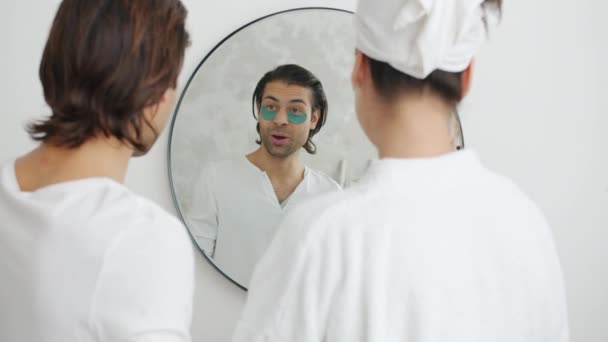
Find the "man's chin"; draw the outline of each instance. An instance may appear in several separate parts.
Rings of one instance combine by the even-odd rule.
[[[275,158],[280,158],[284,159],[289,157],[293,155],[297,151],[290,147],[285,147],[281,148],[281,147],[278,148],[274,146],[269,146],[271,147],[266,149],[270,155]]]
[[[289,154],[283,153],[270,152],[269,154],[273,157],[275,158],[282,159],[286,159],[292,155],[294,153]]]
[[[294,146],[295,140],[285,145],[281,146],[274,145],[270,139],[265,139],[262,141],[265,149],[269,155],[275,158],[280,158],[284,159],[289,157],[293,155],[301,149]]]

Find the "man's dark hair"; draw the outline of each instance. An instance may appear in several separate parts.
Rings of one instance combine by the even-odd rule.
[[[253,105],[259,109],[267,83],[275,81],[281,81],[291,85],[295,85],[308,88],[312,94],[312,112],[319,111],[319,119],[315,128],[310,131],[307,141],[303,147],[309,154],[315,154],[317,149],[312,139],[321,129],[326,121],[328,110],[328,104],[325,92],[319,79],[310,71],[298,65],[291,64],[282,65],[266,73],[258,83],[254,91],[253,98]],[[258,122],[256,130],[260,134],[260,127]],[[257,120],[255,107],[253,113]],[[257,140],[256,143],[261,144],[261,140]]]
[[[167,88],[176,88],[178,75],[182,66],[186,47],[191,43],[185,27],[187,11],[180,0],[64,0],[60,5],[52,26],[41,61],[39,75],[43,87],[45,99],[52,112],[49,118],[30,124],[27,131],[34,140],[68,148],[79,147],[90,138],[100,135],[108,137],[113,136],[142,152],[146,147],[142,139],[143,124],[153,128],[143,115],[144,108],[158,104]]]
[[[364,56],[369,60],[371,75],[376,91],[389,101],[394,99],[403,93],[421,92],[429,90],[436,94],[455,107],[462,99],[462,85],[461,81],[463,72],[448,72],[440,70],[436,70],[424,79],[419,79],[404,73],[394,68],[387,63],[373,59],[368,56]],[[502,11],[502,0],[486,0],[481,6],[495,6]]]

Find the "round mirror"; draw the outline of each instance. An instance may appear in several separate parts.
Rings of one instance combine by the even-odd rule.
[[[377,154],[359,126],[354,108],[354,98],[350,78],[355,52],[351,12],[326,8],[303,8],[276,13],[247,24],[224,39],[204,58],[192,75],[179,101],[171,127],[169,145],[169,175],[174,201],[179,214],[201,252],[214,267],[238,286],[246,289],[255,265],[271,241],[284,213],[300,203],[328,191],[339,191],[356,182]],[[454,116],[455,145],[463,145],[458,117]]]

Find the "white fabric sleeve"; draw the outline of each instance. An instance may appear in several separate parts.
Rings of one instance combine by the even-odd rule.
[[[122,233],[114,242],[106,254],[103,267],[100,273],[91,305],[91,322],[98,340],[103,342],[118,341],[143,342],[191,342],[191,323],[194,281],[194,257],[192,244],[183,225],[176,218],[168,217],[143,222]]]
[[[191,209],[187,219],[190,224],[190,230],[195,240],[201,249],[210,257],[214,256],[216,242],[218,231],[218,211],[215,197],[212,190],[211,185],[214,181],[215,177],[213,170],[207,167],[200,175],[194,187],[193,191]]]
[[[249,289],[246,305],[233,337],[233,342],[296,342],[300,341],[313,342],[324,340],[325,328],[340,271],[338,256],[329,257],[328,253],[331,249],[331,240],[323,236],[322,229],[309,224],[303,214],[307,212],[306,208],[300,207],[287,216],[280,226],[277,234],[271,245],[256,267]]]

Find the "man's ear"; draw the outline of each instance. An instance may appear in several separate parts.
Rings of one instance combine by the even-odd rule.
[[[356,50],[355,60],[352,72],[351,78],[351,82],[353,89],[357,89],[361,87],[364,81],[365,77],[365,69],[368,67],[369,63],[368,59],[358,50]]]
[[[255,106],[255,110],[257,111],[256,115],[255,115],[258,122],[258,123],[260,122],[261,108],[261,102],[259,103],[256,102]]]
[[[315,110],[312,115],[311,120],[311,130],[317,129],[316,128],[320,118],[320,112],[319,110]]]

